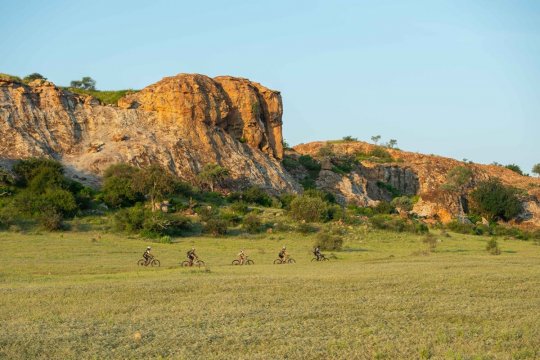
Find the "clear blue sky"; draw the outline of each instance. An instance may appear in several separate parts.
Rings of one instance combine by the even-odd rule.
[[[376,134],[382,135],[383,141],[394,138],[402,149],[483,162],[518,163],[527,173],[540,157],[540,1],[499,1],[495,0],[433,1],[200,1],[74,1],[0,0],[0,71],[22,76],[37,71],[61,86],[85,75],[93,76],[99,89],[141,88],[167,76],[183,72],[247,77],[282,92],[284,103],[284,136],[290,144],[343,137],[349,135],[365,140]]]

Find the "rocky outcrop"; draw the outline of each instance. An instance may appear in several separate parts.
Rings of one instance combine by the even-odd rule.
[[[34,156],[49,156],[59,160],[66,166],[68,174],[97,185],[101,173],[112,163],[127,162],[141,167],[156,162],[183,179],[192,181],[205,164],[216,163],[231,170],[232,188],[256,184],[274,192],[299,190],[298,184],[282,167],[279,161],[282,155],[281,119],[282,107],[280,94],[246,79],[227,77],[213,79],[199,74],[180,74],[162,80],[120,100],[118,106],[105,106],[93,97],[74,94],[64,90],[47,81],[37,80],[27,85],[18,82],[0,80],[0,137],[4,140],[0,144],[0,156],[4,161]]]
[[[540,179],[520,175],[515,172],[501,166],[467,163],[439,156],[408,152],[395,149],[386,149],[394,161],[382,163],[365,160],[356,165],[347,173],[331,171],[336,158],[353,157],[359,154],[366,154],[375,149],[376,145],[355,141],[349,142],[334,142],[330,146],[334,156],[326,155],[330,142],[315,142],[298,145],[286,156],[295,157],[302,155],[309,155],[321,162],[323,170],[319,172],[316,182],[317,187],[332,192],[340,203],[352,202],[362,206],[372,205],[382,200],[391,200],[395,193],[408,196],[415,195],[418,200],[414,205],[412,212],[425,218],[447,222],[455,218],[462,218],[468,211],[467,196],[478,182],[492,178],[498,178],[504,183],[523,190],[529,195],[523,198],[524,211],[518,218],[524,224],[540,226]],[[447,180],[447,174],[456,166],[465,166],[472,171],[470,182],[457,192],[444,191],[442,186]]]

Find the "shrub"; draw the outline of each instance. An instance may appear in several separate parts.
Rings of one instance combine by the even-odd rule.
[[[33,73],[28,75],[23,78],[23,82],[28,83],[29,83],[37,79],[48,80],[44,76],[38,73]]]
[[[381,159],[392,161],[393,160],[392,157],[389,152],[385,149],[379,146],[373,148],[369,153],[370,156],[375,157]]]
[[[512,187],[503,185],[498,179],[492,179],[480,183],[475,190],[470,194],[473,201],[472,207],[475,212],[485,216],[489,219],[494,220],[500,219],[507,221],[517,216],[522,210],[522,205],[518,197],[518,190]]]
[[[335,196],[331,193],[330,192],[318,189],[309,189],[305,191],[304,191],[303,195],[306,196],[313,197],[317,197],[326,202],[332,203],[336,203],[336,201]]]
[[[497,242],[495,239],[489,239],[486,245],[486,249],[490,254],[495,255],[500,255],[501,252]]]
[[[349,136],[345,136],[341,139],[345,142],[356,142],[359,140],[355,137],[354,137],[347,135]]]
[[[50,231],[55,231],[62,230],[64,227],[63,221],[63,217],[61,213],[54,210],[49,210],[42,213],[39,217],[39,223],[45,230]]]
[[[460,222],[456,220],[453,220],[445,225],[450,230],[457,233],[466,234],[475,234],[475,226],[472,224]]]
[[[315,247],[319,246],[321,250],[334,251],[340,251],[343,246],[343,242],[344,242],[342,237],[338,235],[334,235],[327,232],[323,232],[318,234],[316,238]]]
[[[318,152],[318,156],[325,157],[329,157],[334,156],[333,145],[328,143],[323,146],[319,148]]]
[[[143,227],[146,215],[146,212],[142,205],[139,204],[131,208],[122,209],[116,212],[113,218],[114,226],[116,230],[130,232],[137,232],[143,229]]]
[[[393,186],[391,184],[381,181],[377,181],[376,185],[381,189],[382,189],[388,192],[392,197],[392,198],[399,197],[401,196],[401,192]]]
[[[261,231],[262,231],[262,223],[260,217],[254,214],[249,214],[244,217],[243,222],[243,228],[249,233],[257,233]]]
[[[400,218],[401,217],[384,214],[378,214],[370,218],[370,222],[374,228],[398,232],[404,232],[404,231],[413,233],[422,234],[428,233],[429,229],[426,224],[418,221],[412,221]]]
[[[209,220],[217,217],[219,213],[219,211],[217,207],[207,206],[202,206],[198,208],[197,207],[196,212],[201,220],[205,222],[209,221]]]
[[[317,173],[321,170],[321,166],[319,162],[318,162],[310,156],[308,155],[303,155],[298,158],[298,162],[308,170],[317,172]]]
[[[409,197],[405,196],[395,197],[391,202],[391,205],[396,208],[407,212],[412,210],[413,206],[412,200]]]
[[[269,207],[272,205],[272,198],[268,194],[268,193],[261,188],[257,186],[253,186],[242,192],[242,199],[248,203],[257,204],[262,206]]]
[[[115,208],[131,206],[140,201],[144,201],[144,196],[135,186],[135,180],[140,174],[140,169],[126,164],[115,164],[106,169],[104,176],[104,181],[100,196],[103,201],[109,206]]]
[[[248,213],[250,210],[248,206],[245,202],[239,201],[235,201],[237,202],[232,203],[230,207],[230,209],[236,213],[244,215]]]
[[[222,219],[211,219],[206,222],[205,228],[204,226],[204,231],[213,235],[213,236],[217,236],[224,235],[227,233],[227,221]]]
[[[396,212],[396,210],[394,206],[390,203],[386,201],[379,201],[379,203],[373,208],[373,212],[376,214],[392,214]]]
[[[288,172],[298,168],[300,165],[300,163],[294,158],[290,156],[284,156],[283,161],[282,159],[282,164]]]
[[[296,198],[291,202],[290,209],[290,214],[292,218],[299,221],[314,222],[318,222],[324,219],[327,212],[327,205],[321,198],[303,195]]]
[[[521,169],[518,165],[514,164],[509,164],[504,167],[515,172],[519,174],[520,175],[524,175],[523,171]]]
[[[230,211],[224,210],[226,211],[221,211],[219,215],[219,218],[225,221],[229,224],[233,226],[240,224],[242,220],[242,217],[236,213],[232,211]]]
[[[539,176],[540,176],[540,163],[538,163],[534,165],[531,171],[533,173]]]
[[[30,182],[38,173],[43,172],[46,168],[48,171],[48,175],[54,176],[55,180],[59,176],[63,177],[63,168],[61,164],[57,161],[45,158],[30,158],[17,161],[13,166],[12,170],[16,177],[17,183],[21,186],[27,186]]]

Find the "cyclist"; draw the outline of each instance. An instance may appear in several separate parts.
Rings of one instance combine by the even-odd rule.
[[[143,257],[146,263],[148,263],[153,257],[153,255],[151,253],[151,248],[152,247],[148,246],[143,254]]]
[[[191,264],[193,264],[193,263],[198,257],[195,252],[195,248],[193,247],[192,249],[187,252],[187,257]]]
[[[241,249],[237,256],[238,256],[238,260],[239,260],[241,265],[243,265],[247,257],[247,256],[244,251],[245,250]]]
[[[313,253],[316,257],[318,262],[319,261],[322,259],[323,255],[321,254],[319,246],[315,246],[317,247],[313,250]]]
[[[284,245],[278,255],[282,262],[285,262],[288,257],[288,252],[287,254],[286,248]]]

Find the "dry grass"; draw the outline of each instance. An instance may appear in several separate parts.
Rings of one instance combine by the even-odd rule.
[[[147,244],[141,240],[89,233],[41,234],[31,235],[0,233],[4,257],[0,269],[0,319],[3,325],[0,334],[0,358],[234,358],[265,359],[269,358],[350,359],[442,358],[455,359],[534,359],[540,357],[540,247],[524,241],[501,241],[501,256],[491,256],[485,250],[486,238],[453,234],[438,244],[435,252],[428,252],[421,236],[352,229],[347,236],[345,251],[335,254],[339,259],[325,263],[310,263],[313,238],[294,234],[277,234],[243,238],[185,238],[174,244],[154,244],[155,253],[163,265],[160,269],[138,268],[134,265]],[[181,269],[176,265],[194,243],[200,255],[209,265],[207,270]],[[297,265],[270,265],[282,244],[286,244],[297,261]],[[255,266],[228,266],[239,248],[244,248],[256,262]]]

